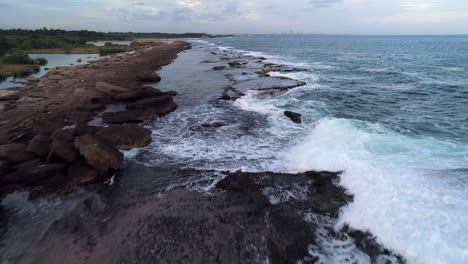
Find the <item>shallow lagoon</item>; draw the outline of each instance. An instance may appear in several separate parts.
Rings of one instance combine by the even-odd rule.
[[[87,64],[91,61],[96,60],[103,57],[98,54],[30,54],[31,59],[44,58],[49,62],[45,65],[40,67],[40,71],[30,76],[33,76],[39,78],[43,76],[47,73],[49,69],[66,66]],[[23,78],[17,78],[9,77],[4,81],[0,83],[0,89],[3,88],[19,87],[23,86],[27,81]]]

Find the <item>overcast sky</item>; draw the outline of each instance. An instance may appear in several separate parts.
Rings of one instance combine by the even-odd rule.
[[[194,0],[25,0],[0,0],[0,28],[38,28],[42,27],[70,29],[87,29],[101,31],[175,32],[240,33],[280,33],[288,31],[325,34],[468,34],[468,0]]]

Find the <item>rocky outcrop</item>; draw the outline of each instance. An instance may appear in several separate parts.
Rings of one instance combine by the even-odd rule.
[[[108,127],[102,128],[97,132],[96,136],[104,139],[110,143],[115,147],[119,149],[130,150],[128,149],[140,148],[146,146],[152,142],[151,131],[135,124],[128,124],[126,125],[112,125]]]
[[[126,93],[131,91],[129,89],[114,85],[104,82],[100,81],[102,82],[97,82],[95,85],[96,90],[104,94],[109,96],[113,96],[117,94],[118,93]]]
[[[116,124],[123,123],[136,122],[138,123],[147,120],[151,120],[156,118],[156,114],[153,111],[149,110],[124,110],[126,111],[112,112],[104,113],[102,116],[103,121],[107,123]]]
[[[295,123],[300,124],[302,123],[302,116],[301,114],[290,111],[286,111],[285,110],[284,115],[287,117],[292,121]]]
[[[63,164],[41,164],[40,160],[33,160],[19,164],[12,168],[12,172],[7,174],[1,181],[5,184],[16,184],[37,185],[58,184],[63,183],[64,179],[64,171],[67,165]]]
[[[86,159],[87,163],[102,172],[106,172],[110,170],[118,170],[122,164],[123,158],[123,154],[114,147],[109,143],[97,137],[90,135],[84,135],[75,139],[75,146],[81,154]]]
[[[72,142],[64,140],[58,139],[54,139],[50,147],[51,151],[51,153],[55,155],[65,161],[70,163],[75,161],[78,160],[78,159],[80,155],[75,147]]]
[[[20,163],[26,161],[34,159],[34,155],[26,150],[27,146],[23,144],[17,143],[11,143],[13,144],[1,145],[0,146],[0,160],[3,160],[12,163]]]
[[[31,140],[27,146],[26,150],[29,152],[33,153],[40,157],[45,156],[49,153],[50,148],[49,146],[51,141],[50,137],[42,135],[37,135]]]
[[[19,92],[17,91],[6,89],[0,89],[0,101],[16,100],[20,98],[21,97]]]

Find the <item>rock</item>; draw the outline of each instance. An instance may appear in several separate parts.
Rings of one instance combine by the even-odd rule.
[[[217,71],[223,70],[226,70],[228,68],[225,66],[216,66],[211,69]]]
[[[154,88],[148,87],[143,87],[145,88],[135,91],[117,94],[114,98],[115,99],[121,101],[135,101],[142,98],[151,97],[164,94],[159,90]]]
[[[205,123],[201,125],[202,127],[207,128],[217,128],[222,127],[228,125],[222,122],[214,122],[212,123]]]
[[[112,96],[116,95],[118,93],[124,93],[132,91],[129,89],[114,85],[110,84],[106,82],[97,82],[95,85],[96,90],[107,95]]]
[[[26,161],[31,160],[35,157],[34,156],[33,154],[26,151],[26,145],[22,144],[14,143],[10,144],[4,145],[0,145],[0,159],[13,163],[18,163]]]
[[[55,130],[51,136],[52,140],[59,140],[71,142],[74,142],[75,137],[67,130],[61,129],[62,128]]]
[[[0,181],[2,177],[4,172],[5,172],[8,166],[7,162],[5,161],[0,161]]]
[[[90,101],[90,102],[93,101],[95,102],[100,100],[104,100],[105,96],[104,94],[93,89],[82,88],[78,88],[74,90],[74,96],[80,98],[80,99]]]
[[[27,162],[19,164],[13,168],[14,172],[6,175],[3,179],[3,182],[9,184],[20,184],[35,185],[54,184],[58,184],[63,183],[64,179],[64,171],[67,165],[58,163],[56,164],[43,164],[38,160],[32,160]]]
[[[68,178],[73,181],[80,183],[85,183],[90,182],[95,180],[99,177],[99,173],[96,170],[89,166],[83,165],[72,165],[68,167],[67,174],[67,178]]]
[[[116,170],[120,168],[123,160],[123,154],[106,141],[91,135],[84,135],[75,139],[75,146],[79,151],[85,158],[88,164],[97,169],[104,172],[110,169]]]
[[[151,75],[153,76],[146,76],[140,77],[137,79],[141,82],[157,82],[161,81],[161,77],[155,74]]]
[[[27,77],[26,80],[30,82],[39,82],[40,80],[40,79],[31,75],[32,76]]]
[[[177,107],[172,97],[173,96],[165,95],[163,96],[150,98],[142,100],[129,104],[127,104],[127,109],[133,110],[138,109],[144,109],[149,110],[156,116],[162,116],[166,115],[176,109]]]
[[[55,139],[50,146],[51,152],[55,155],[68,162],[72,162],[77,160],[80,156],[78,152],[74,146],[74,144],[68,141],[57,139]]]
[[[263,193],[261,188],[255,181],[254,177],[248,173],[237,172],[232,174],[219,182],[215,187],[236,192],[242,192],[249,196],[259,208],[264,208],[270,205],[270,203]]]
[[[11,90],[7,89],[0,89],[0,101],[17,100],[21,97],[18,91]]]
[[[130,149],[139,148],[149,145],[152,141],[151,135],[151,131],[135,124],[129,124],[125,125],[113,125],[108,127],[102,128],[95,135],[104,139],[109,142],[115,147],[119,149],[130,150]]]
[[[26,149],[28,151],[42,157],[42,156],[46,156],[49,152],[50,148],[49,147],[51,139],[50,137],[42,135],[37,135],[30,141]]]
[[[131,122],[141,122],[147,120],[151,120],[156,118],[156,114],[153,111],[149,110],[125,110],[127,111],[113,112],[108,112],[103,114],[102,117],[103,121],[107,123],[111,123],[115,124]]]
[[[285,110],[284,115],[290,119],[295,123],[300,124],[302,123],[302,118],[301,120],[302,115],[301,114],[290,111],[286,111]]]

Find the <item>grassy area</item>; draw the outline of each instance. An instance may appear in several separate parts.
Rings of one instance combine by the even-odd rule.
[[[39,65],[17,64],[0,64],[0,80],[4,80],[8,77],[12,76],[16,78],[23,78],[28,76],[34,73],[36,73],[40,70],[40,66]]]

